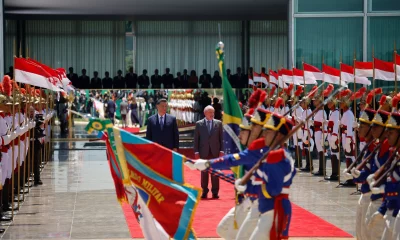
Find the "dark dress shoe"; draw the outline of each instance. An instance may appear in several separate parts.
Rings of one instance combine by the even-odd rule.
[[[5,231],[5,229],[1,229],[0,227],[0,233],[4,233]]]
[[[0,221],[12,221],[12,218],[7,216],[2,216],[0,219]]]
[[[321,171],[316,171],[318,172],[315,172],[314,171],[313,176],[323,176],[323,172]]]
[[[354,187],[356,185],[352,180],[348,180],[343,183],[341,183],[339,184],[343,187]]]
[[[207,199],[207,194],[202,194],[201,197],[201,199]]]
[[[219,199],[219,196],[217,195],[213,195],[212,198],[215,199]]]
[[[338,175],[331,175],[330,177],[326,177],[325,180],[332,181],[338,181]]]
[[[34,186],[43,185],[42,181],[40,180],[36,182],[35,181]]]

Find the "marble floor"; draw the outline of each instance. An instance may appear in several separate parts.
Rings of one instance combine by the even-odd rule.
[[[113,183],[109,173],[108,165],[105,154],[105,148],[98,142],[79,141],[79,139],[91,138],[95,135],[87,136],[82,127],[76,127],[74,142],[68,141],[55,143],[53,160],[46,165],[41,174],[44,185],[37,187],[33,187],[23,203],[12,224],[4,227],[7,231],[2,235],[2,239],[110,239],[131,239],[121,208],[116,200]],[[321,181],[323,178],[313,177],[308,173],[299,173],[295,179],[291,194],[291,200],[298,205],[310,211],[354,236],[356,205],[359,195],[355,194],[356,188],[337,188],[337,183]],[[326,170],[330,172],[329,162]],[[318,162],[314,160],[315,168]],[[307,238],[295,238],[301,240]]]

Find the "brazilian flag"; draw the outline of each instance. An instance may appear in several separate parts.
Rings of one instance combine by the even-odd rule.
[[[241,123],[243,116],[237,97],[229,82],[226,72],[224,64],[224,50],[223,52],[224,44],[220,41],[217,46],[216,51],[220,72],[222,77],[223,97],[223,138],[224,150],[225,154],[228,154],[240,152],[242,149],[238,136],[240,130],[239,126]],[[230,169],[232,170],[236,178],[241,178],[243,175],[243,171],[242,167],[234,167]]]

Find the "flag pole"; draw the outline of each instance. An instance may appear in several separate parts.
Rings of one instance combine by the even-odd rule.
[[[296,150],[297,160],[296,158],[298,168],[300,168],[300,161],[302,161],[302,156],[300,157],[299,149],[296,145],[295,148],[296,146]],[[292,82],[294,83],[294,64],[292,61]],[[297,107],[293,110],[292,116],[293,115],[295,115],[297,117],[296,111]],[[298,133],[296,130],[296,142],[298,145]],[[296,123],[296,119],[294,119],[294,123]],[[294,84],[294,85],[296,88],[297,91],[297,86]],[[291,108],[293,107],[292,105]],[[293,101],[292,102],[293,104]]]
[[[341,182],[341,144],[342,138],[341,129],[339,125],[338,130],[338,186],[340,186]],[[340,104],[342,103],[339,103],[338,112],[339,110],[339,124],[340,126],[342,116],[341,113],[341,109]],[[342,77],[341,73],[340,75],[339,80],[339,88],[341,87]],[[340,52],[339,66],[342,62],[342,52]],[[341,97],[338,98],[341,102]],[[339,92],[339,97],[340,95],[340,93]],[[341,69],[340,70],[341,72]]]
[[[395,78],[395,92],[397,95],[397,58],[396,60],[397,52],[396,45],[396,41],[394,41],[394,62]]]
[[[21,168],[20,170],[22,160],[21,159],[21,137],[19,134],[18,139],[18,155],[17,166],[18,170],[17,185],[17,196],[18,202],[17,200],[18,208],[19,210],[20,204],[20,188],[21,172]],[[22,126],[21,125],[21,113],[22,97],[21,88],[21,84],[19,81],[18,85],[20,93],[19,91],[19,93],[20,97],[18,107],[18,127]],[[19,55],[21,59],[22,57],[22,49],[21,44],[20,42]],[[14,83],[16,83],[15,79],[15,75],[14,78]]]
[[[372,56],[373,72],[373,91],[375,88],[375,72],[374,57],[374,46],[372,46]],[[376,106],[375,93],[373,96],[373,107],[375,111],[376,107],[375,104]]]
[[[325,178],[321,181],[325,181],[326,173],[326,165],[325,148],[325,120],[326,122],[325,115],[325,105],[321,110],[323,111],[322,116],[323,114],[322,134],[323,146],[324,151],[323,156],[323,178]],[[324,89],[325,80],[323,76],[322,85],[322,96],[323,100],[325,100],[323,95]],[[322,52],[322,64],[324,64],[324,55]]]
[[[313,166],[312,161],[314,160],[311,157],[310,148],[311,150],[311,137],[313,137],[309,134],[308,135],[308,152],[310,168],[310,174],[312,174],[312,170],[313,170],[311,166]],[[302,57],[302,64],[303,74],[304,88],[306,88],[306,84],[304,68],[304,57]],[[306,102],[305,102],[307,105],[305,112],[306,110],[306,120],[308,117],[308,110],[309,102],[308,104],[306,99]],[[307,127],[308,134],[309,132],[309,125],[307,121],[304,126],[306,129]]]
[[[353,62],[353,80],[353,84],[354,94],[356,91],[356,80],[355,69],[356,55],[356,51],[354,51]],[[355,156],[358,156],[357,151],[357,145],[358,147],[357,140],[357,134],[354,135],[355,146],[354,148]],[[353,104],[354,114],[356,117],[356,98],[354,98]],[[356,182],[356,192],[360,191],[359,190],[358,188],[358,184]],[[356,122],[358,122],[358,120],[359,119],[355,118]]]
[[[12,148],[11,169],[12,167],[11,184],[11,208],[12,212],[11,219],[13,219],[14,215],[14,183],[15,179],[14,172],[14,166],[15,148],[15,143],[13,139],[12,144]],[[16,101],[15,94],[15,88],[13,84],[12,86],[12,95],[13,99],[12,106],[12,112],[11,117],[12,115],[12,120],[11,131],[14,131],[15,121],[15,99]],[[14,40],[14,54],[16,54],[16,43]],[[14,55],[14,67],[15,65],[15,61],[16,55]],[[14,71],[13,76],[15,76],[15,66],[13,70]]]

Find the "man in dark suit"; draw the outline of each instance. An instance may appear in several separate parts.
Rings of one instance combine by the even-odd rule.
[[[210,74],[207,74],[207,70],[205,69],[203,69],[203,75],[200,76],[199,83],[201,84],[201,88],[210,88],[211,86],[211,78]]]
[[[113,88],[116,89],[124,89],[125,87],[125,80],[123,76],[122,77],[122,72],[123,71],[119,70],[118,69],[117,76],[114,77],[113,82]]]
[[[101,80],[98,76],[98,72],[96,71],[93,72],[94,76],[91,80],[91,84],[90,84],[92,89],[99,89],[103,88],[101,86]]]
[[[71,66],[69,69],[69,73],[67,74],[67,78],[71,81],[72,85],[77,88],[80,88],[78,81],[78,75],[75,73],[73,73],[73,69]]]
[[[215,71],[214,74],[214,75],[211,81],[212,81],[212,87],[215,88],[221,88],[222,84],[222,79],[219,75],[219,71]]]
[[[80,76],[78,81],[81,89],[89,89],[90,87],[90,79],[86,74],[86,69],[82,69],[82,75]]]
[[[162,98],[157,101],[156,106],[158,113],[148,118],[148,122],[146,134],[146,139],[150,140],[163,146],[174,151],[177,151],[179,146],[179,133],[177,123],[175,117],[166,113],[168,106],[166,99]]]
[[[145,69],[144,68],[143,73],[140,77],[139,75],[138,81],[139,87],[141,89],[146,89],[148,88],[150,83],[149,78],[147,75],[147,70]]]
[[[245,88],[247,84],[248,80],[245,79],[247,78],[246,76],[242,74],[241,69],[240,67],[237,68],[237,72],[234,76],[233,74],[233,81],[235,84],[237,89],[238,88]]]
[[[166,68],[165,73],[162,77],[162,82],[164,86],[165,89],[173,88],[172,87],[174,79],[172,74],[170,74],[170,69],[168,68]]]
[[[113,83],[113,81],[112,83],[113,79],[109,77],[109,73],[107,70],[105,73],[105,78],[102,79],[103,88],[106,89],[112,89]]]
[[[157,68],[156,70],[155,68],[154,75],[151,76],[151,81],[152,87],[153,89],[157,89],[161,88],[161,76],[159,76],[159,72]]]
[[[196,159],[209,159],[216,158],[223,155],[223,135],[222,122],[218,120],[214,119],[215,111],[213,107],[209,105],[204,110],[205,118],[197,122],[196,123],[195,131],[194,136],[194,150]],[[209,173],[205,171],[201,171],[201,186],[203,190],[201,198],[207,198],[208,191]],[[219,190],[219,178],[215,176],[211,176],[212,189],[211,187],[212,197],[215,199],[219,198],[218,194]]]
[[[182,79],[182,86],[180,87],[184,88],[188,88],[189,84],[188,82],[190,75],[189,77],[187,69],[184,69],[183,74],[181,77]]]
[[[231,75],[231,70],[229,69],[226,70],[227,76],[227,78],[230,83],[232,87],[232,88],[236,88],[236,83],[234,81],[232,73]]]
[[[137,83],[138,79],[137,74],[136,75],[133,71],[133,67],[130,67],[129,69],[129,73],[128,73],[125,75],[126,87],[130,89],[136,89],[137,87]]]
[[[110,98],[106,103],[106,113],[108,117],[112,122],[114,125],[114,117],[116,109],[116,105],[114,101],[113,101],[111,97]]]
[[[180,72],[177,72],[177,76],[174,80],[174,87],[175,89],[180,88],[182,88],[182,77]]]

